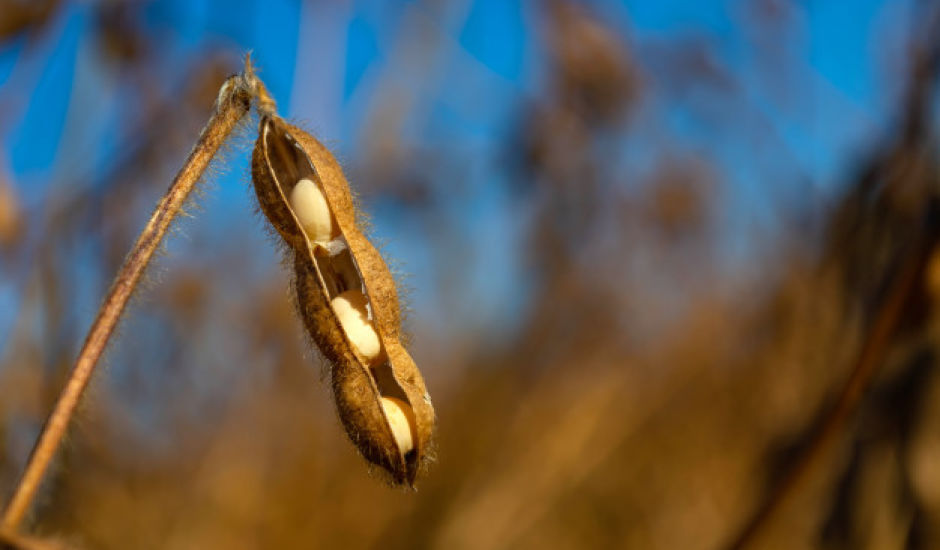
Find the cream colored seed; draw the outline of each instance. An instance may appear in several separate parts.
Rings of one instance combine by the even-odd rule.
[[[394,437],[402,455],[406,454],[414,448],[414,441],[415,421],[414,414],[410,405],[400,399],[387,397],[381,397],[381,402],[383,410],[391,428]]]
[[[338,236],[338,229],[334,221],[327,201],[317,184],[310,179],[304,178],[299,181],[290,192],[289,203],[308,238],[314,242],[327,242]]]
[[[347,337],[360,355],[371,361],[379,355],[380,349],[380,343],[373,324],[369,321],[366,308],[367,301],[364,294],[356,290],[347,290],[332,299],[331,304]]]

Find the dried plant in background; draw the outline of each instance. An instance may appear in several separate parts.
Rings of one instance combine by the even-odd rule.
[[[189,238],[171,245],[163,281],[144,293],[139,312],[127,316],[65,445],[36,500],[30,533],[61,535],[89,548],[301,548],[645,548],[656,550],[725,548],[811,447],[814,433],[832,411],[919,231],[936,159],[936,119],[922,112],[918,139],[901,138],[910,98],[879,88],[878,123],[858,132],[871,147],[833,152],[842,169],[822,182],[779,123],[816,125],[814,106],[828,97],[803,64],[815,7],[769,0],[735,13],[725,36],[694,24],[649,36],[617,2],[527,3],[525,24],[539,72],[518,89],[484,70],[469,41],[480,22],[474,3],[444,1],[383,8],[379,19],[343,20],[363,3],[302,19],[301,35],[322,37],[349,27],[349,41],[374,32],[382,60],[370,63],[360,84],[333,82],[322,43],[299,45],[296,56],[316,60],[318,85],[297,87],[298,115],[326,95],[351,93],[341,112],[343,137],[327,146],[338,156],[357,133],[381,140],[381,148],[360,147],[343,166],[390,250],[403,243],[426,262],[408,328],[419,345],[411,350],[436,398],[440,461],[415,494],[391,491],[365,476],[326,399],[319,399],[310,349],[284,288],[290,281],[260,229],[251,189],[225,203],[243,223],[222,225],[215,192],[203,198],[208,211],[183,227]],[[53,403],[89,322],[74,312],[94,311],[75,290],[81,275],[106,286],[159,193],[144,182],[168,181],[218,83],[231,68],[213,47],[198,47],[179,85],[154,86],[181,71],[162,45],[167,27],[140,15],[147,3],[101,3],[100,57],[135,108],[118,122],[122,145],[100,173],[69,173],[58,185],[66,200],[37,200],[28,180],[16,181],[30,222],[24,254],[1,266],[22,275],[20,316],[0,363],[0,484],[10,489],[34,433]],[[866,390],[808,474],[764,525],[749,548],[926,549],[940,547],[940,389],[936,293],[915,291]],[[752,207],[781,226],[732,226],[761,245],[729,263],[725,221]],[[509,302],[484,306],[477,281],[494,273],[509,274]],[[919,10],[898,38],[872,31],[881,52],[905,45],[927,19]],[[498,137],[467,142],[453,119],[496,126]],[[889,59],[885,81],[909,82],[910,51]],[[337,137],[335,124],[313,117],[317,138]],[[754,62],[743,72],[725,57],[729,47]],[[878,54],[859,49],[854,62],[876,65]],[[467,314],[498,307],[500,323]],[[749,188],[735,187],[750,159]],[[672,131],[675,120],[705,141]],[[73,132],[64,150],[85,134]]]
[[[21,237],[23,230],[23,222],[21,208],[15,190],[8,180],[6,172],[2,164],[0,164],[0,255],[15,245]]]
[[[866,331],[844,384],[818,424],[812,427],[801,452],[730,544],[729,548],[739,550],[754,546],[777,512],[804,485],[806,479],[844,433],[846,426],[858,410],[881,370],[887,366],[891,354],[914,334],[920,339],[929,331],[929,316],[925,315],[930,278],[929,264],[940,252],[940,169],[936,166],[931,149],[937,143],[929,125],[940,66],[940,10],[932,14],[917,45],[900,124],[901,132],[862,173],[835,212],[828,228],[823,268],[837,273],[849,290],[845,298],[847,311],[859,308]],[[916,354],[907,361],[919,362]]]
[[[52,539],[39,538],[24,536],[16,534],[12,534],[0,529],[0,547],[4,550],[69,550],[71,547],[60,541]]]

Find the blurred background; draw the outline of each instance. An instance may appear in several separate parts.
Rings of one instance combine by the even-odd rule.
[[[425,377],[439,416],[437,460],[415,493],[386,487],[361,461],[336,420],[321,359],[306,341],[290,300],[288,273],[253,196],[247,167],[256,120],[246,120],[186,210],[126,314],[26,525],[27,532],[79,548],[731,548],[752,523],[760,525],[748,548],[940,548],[940,258],[930,258],[937,234],[939,10],[934,2],[874,0],[585,1],[543,0],[310,1],[200,0],[108,1],[0,0],[0,496],[5,503],[119,265],[194,142],[225,76],[238,71],[248,50],[284,115],[318,135],[338,156],[371,221],[370,234],[391,261],[408,305],[410,348]],[[862,398],[839,401],[849,380]],[[781,502],[766,518],[758,513],[767,502]]]

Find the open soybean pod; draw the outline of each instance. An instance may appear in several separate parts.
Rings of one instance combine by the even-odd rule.
[[[252,160],[252,177],[261,208],[294,253],[295,280],[298,308],[306,328],[324,356],[330,361],[333,394],[344,429],[366,459],[388,471],[397,483],[412,484],[420,468],[427,462],[435,422],[434,413],[422,376],[401,342],[401,320],[399,300],[393,277],[378,251],[357,227],[355,208],[349,186],[336,159],[317,139],[274,115],[262,116]]]

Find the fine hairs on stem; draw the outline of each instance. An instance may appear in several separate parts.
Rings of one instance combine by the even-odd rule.
[[[274,103],[261,82],[255,75],[250,62],[247,57],[243,73],[228,78],[221,86],[213,114],[202,131],[194,147],[126,258],[98,312],[67,381],[34,446],[27,463],[0,521],[0,528],[13,533],[28,511],[46,472],[66,432],[77,406],[101,356],[107,345],[122,314],[140,279],[174,219],[222,145],[249,110],[253,99],[260,113],[268,113],[274,111]]]

